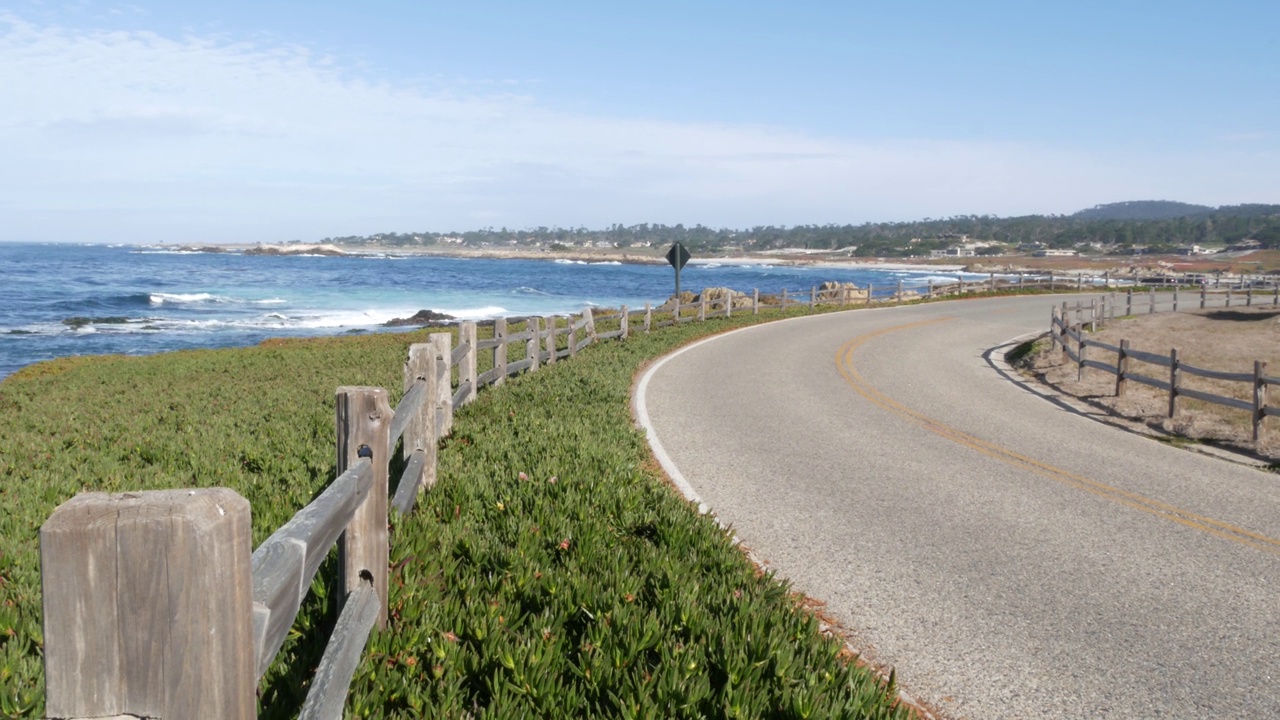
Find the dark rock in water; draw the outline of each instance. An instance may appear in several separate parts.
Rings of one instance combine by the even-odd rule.
[[[441,323],[441,322],[453,320],[454,316],[425,309],[419,311],[409,318],[395,318],[384,323],[384,326],[389,327],[420,326]]]
[[[30,331],[18,329],[8,330],[7,334],[12,335],[33,335],[37,333]]]
[[[131,318],[118,316],[96,317],[91,317],[75,316],[63,320],[62,324],[69,326],[74,329],[78,329],[91,324],[125,324],[131,321]]]
[[[359,334],[363,334],[367,332],[367,330],[363,328],[353,328],[346,331],[346,334],[351,335]]]

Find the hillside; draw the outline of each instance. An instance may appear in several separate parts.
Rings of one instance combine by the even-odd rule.
[[[1208,206],[1198,205],[1180,202],[1148,200],[1144,201],[1130,201],[1096,205],[1092,208],[1076,212],[1071,217],[1086,220],[1160,220],[1198,216],[1214,212],[1215,208]]]

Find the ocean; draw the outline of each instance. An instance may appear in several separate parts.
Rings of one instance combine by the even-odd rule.
[[[182,251],[168,248],[122,245],[0,243],[0,379],[33,362],[71,355],[147,354],[184,349],[249,346],[271,337],[343,334],[354,331],[389,331],[383,323],[428,309],[465,319],[577,313],[585,307],[642,307],[646,300],[657,305],[672,294],[674,277],[671,266],[552,260],[467,259],[373,253],[359,256],[274,256]],[[682,290],[725,286],[744,291],[807,293],[810,287],[828,280],[881,286],[886,293],[901,279],[907,289],[956,280],[957,275],[924,270],[797,266],[695,261],[681,271]]]

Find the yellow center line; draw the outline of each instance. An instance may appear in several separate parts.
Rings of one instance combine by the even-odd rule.
[[[835,361],[839,372],[852,389],[874,405],[919,425],[923,428],[1006,464],[1025,469],[1060,483],[1080,489],[1116,503],[1202,531],[1227,540],[1280,556],[1280,540],[1211,518],[1150,498],[1114,487],[1045,463],[969,434],[901,404],[882,393],[863,378],[855,366],[854,353],[869,341],[890,333],[951,321],[956,318],[939,318],[885,328],[853,338],[837,351]]]

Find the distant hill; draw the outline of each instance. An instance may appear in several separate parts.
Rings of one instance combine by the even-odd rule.
[[[1132,201],[1104,204],[1074,213],[1070,217],[1083,220],[1161,220],[1199,216],[1216,212],[1214,207],[1171,201]]]

